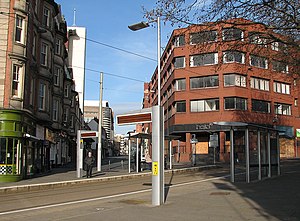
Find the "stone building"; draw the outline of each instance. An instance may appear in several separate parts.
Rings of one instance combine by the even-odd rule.
[[[15,181],[31,175],[49,170],[54,166],[66,164],[75,160],[76,140],[76,131],[84,125],[81,111],[79,107],[78,94],[75,90],[71,68],[68,63],[68,54],[65,46],[68,42],[67,35],[67,26],[59,5],[52,0],[12,0],[8,1],[1,1],[1,9],[0,22],[1,26],[0,43],[0,63],[1,67],[0,76],[0,181]]]

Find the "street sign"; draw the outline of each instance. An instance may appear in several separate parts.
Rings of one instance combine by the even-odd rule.
[[[152,113],[150,112],[143,112],[141,113],[135,113],[131,114],[119,115],[117,117],[117,124],[120,125],[125,125],[141,123],[150,123],[152,120]]]
[[[190,143],[193,144],[198,143],[198,139],[190,139]]]
[[[153,176],[157,176],[158,174],[158,168],[159,170],[158,166],[158,162],[152,162],[152,174]]]
[[[196,134],[192,134],[191,136],[190,143],[193,144],[198,143],[198,139],[196,138]]]
[[[98,132],[96,131],[81,131],[81,138],[94,138],[98,136]]]
[[[218,147],[219,145],[218,138],[218,134],[215,133],[211,135],[210,134],[209,147]]]

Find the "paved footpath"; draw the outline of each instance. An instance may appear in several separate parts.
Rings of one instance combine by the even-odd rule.
[[[266,221],[300,221],[300,161],[297,161],[297,167],[288,170],[284,169],[283,174],[280,176],[258,182],[250,183],[232,183],[227,179],[212,179],[205,182],[195,182],[189,185],[184,185],[177,187],[171,188],[165,205],[157,207],[146,206],[149,201],[149,196],[144,198],[136,196],[131,199],[108,203],[99,204],[98,207],[104,210],[100,213],[92,213],[87,216],[89,220],[108,220],[112,221],[125,220],[136,221],[141,220],[145,221],[168,220],[176,221],[180,220],[189,221]]]
[[[111,200],[107,202],[99,202],[94,212],[92,209],[94,205],[89,205],[76,213],[72,210],[68,211],[68,208],[56,210],[57,221],[62,215],[68,215],[69,211],[74,220],[90,219],[91,220],[120,220],[128,220],[132,221],[139,220],[189,220],[242,221],[246,220],[269,221],[300,221],[300,159],[297,160],[290,160],[283,162],[281,176],[263,180],[259,182],[248,183],[230,183],[227,178],[218,180],[212,179],[205,182],[196,182],[189,185],[184,185],[172,188],[171,189],[165,204],[159,207],[152,207],[147,200],[150,196],[146,195],[135,196],[132,200],[128,199],[115,201]],[[59,174],[55,174],[34,179],[21,181],[22,185],[26,185],[30,186],[42,184],[32,182],[38,182],[50,180],[54,178],[57,182],[58,177],[65,180],[60,183],[76,182],[67,178],[73,177],[75,171],[70,171]],[[111,171],[102,175],[96,176],[91,179],[79,179],[82,181],[96,180],[99,178],[110,177],[115,173]],[[30,220],[53,220],[53,218],[47,219],[42,219],[38,216]],[[2,188],[6,189],[11,187],[12,183],[5,187],[2,183]],[[89,212],[82,217],[83,210]]]
[[[132,169],[130,174],[128,171],[128,165],[121,166],[118,162],[110,165],[107,164],[102,166],[102,171],[98,172],[94,166],[92,178],[85,178],[85,170],[82,178],[77,178],[77,173],[73,165],[68,165],[64,167],[58,168],[53,168],[50,172],[38,175],[29,179],[25,179],[18,182],[0,182],[0,194],[7,192],[28,191],[33,190],[44,189],[62,186],[79,184],[91,182],[95,182],[116,179],[116,180],[121,179],[131,178],[135,176],[148,176],[151,172],[148,170],[138,173]],[[172,171],[179,172],[194,171],[198,171],[204,169],[215,168],[215,165],[194,167],[189,167],[191,163],[187,163],[183,164],[175,164]]]

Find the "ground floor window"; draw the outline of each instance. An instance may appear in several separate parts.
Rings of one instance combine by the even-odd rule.
[[[21,142],[17,139],[11,138],[0,138],[0,174],[16,174],[17,172],[16,168],[17,163],[18,147],[20,143]]]

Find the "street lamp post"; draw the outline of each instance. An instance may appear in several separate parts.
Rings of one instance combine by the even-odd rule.
[[[161,49],[161,45],[160,22],[160,17],[157,17],[157,19],[151,22],[157,22],[157,82],[157,88],[158,92],[157,105],[152,107],[153,114],[152,123],[152,205],[158,206],[164,203],[165,196],[164,195],[164,156],[163,158],[164,152],[164,127],[162,118],[163,114],[163,110],[161,104],[161,69],[160,65]],[[131,30],[134,31],[149,27],[149,22],[141,22],[127,27]]]
[[[101,171],[102,163],[102,117],[103,119],[102,112],[102,106],[103,88],[103,74],[101,71],[100,76],[100,80],[99,103],[99,115],[98,132],[98,142],[97,159],[98,159],[97,166],[97,171]]]

